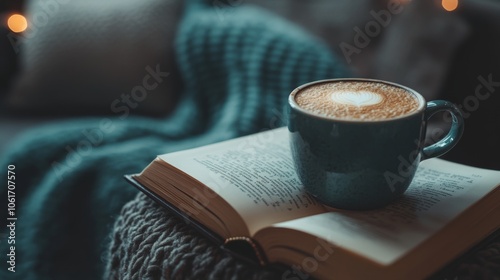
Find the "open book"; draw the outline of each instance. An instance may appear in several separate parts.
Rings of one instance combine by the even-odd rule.
[[[402,198],[390,205],[381,209],[367,211],[350,211],[326,208],[305,192],[294,170],[288,142],[288,132],[285,127],[193,149],[160,155],[139,174],[128,177],[131,181],[158,200],[163,201],[228,243],[235,240],[246,240],[252,244],[262,263],[283,263],[291,267],[283,279],[302,279],[308,274],[318,278],[355,279],[420,279],[428,276],[500,227],[500,171],[485,170],[436,159],[430,159],[422,162],[411,185]]]

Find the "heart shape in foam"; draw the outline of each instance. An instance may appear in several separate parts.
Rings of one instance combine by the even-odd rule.
[[[365,91],[336,91],[331,94],[331,98],[333,102],[345,105],[360,107],[368,106],[377,104],[381,102],[385,98],[379,94],[373,92]]]

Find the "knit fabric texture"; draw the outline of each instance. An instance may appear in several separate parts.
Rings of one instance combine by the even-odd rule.
[[[115,238],[119,235],[113,225],[123,206],[137,194],[137,190],[123,180],[123,175],[139,172],[159,154],[190,148],[285,125],[286,115],[284,111],[289,93],[297,86],[315,80],[349,76],[346,68],[325,45],[289,23],[261,9],[243,6],[220,5],[216,6],[199,1],[186,1],[187,7],[176,36],[176,55],[185,87],[176,111],[167,119],[151,119],[131,116],[122,112],[112,117],[72,120],[33,129],[17,140],[0,159],[1,166],[15,165],[16,181],[15,198],[16,208],[11,217],[15,217],[15,273],[4,269],[0,270],[0,279],[101,279],[109,260],[107,252],[112,236],[115,248],[119,244]],[[187,259],[164,249],[165,255],[155,255],[155,260],[162,261],[162,266],[171,269],[162,273],[180,278],[192,264],[187,263]],[[189,229],[173,220],[166,223],[164,235],[175,234],[170,240],[178,245],[187,240],[203,243],[202,238],[195,237]],[[107,274],[113,278],[143,278],[144,269],[132,272],[113,255]],[[5,241],[9,233],[8,227],[1,227],[0,260],[5,268],[10,245]],[[134,267],[147,265],[140,257],[124,259],[136,260]],[[0,214],[0,219],[6,222],[8,213],[5,208]],[[7,187],[0,189],[0,196],[7,199]],[[139,246],[135,253],[150,251],[146,248]],[[154,215],[145,213],[142,219],[153,219]],[[0,176],[6,182],[7,171]],[[216,259],[206,265],[218,263]]]
[[[263,268],[256,264],[240,261],[192,229],[188,223],[176,217],[170,212],[164,209],[144,194],[140,193],[135,199],[125,205],[114,227],[114,233],[109,253],[109,258],[105,279],[258,279],[281,279],[280,271],[274,270],[270,267]]]
[[[193,230],[186,221],[175,216],[169,211],[163,208],[144,194],[139,193],[135,199],[126,204],[116,222],[109,252],[106,279],[262,279],[301,279],[303,274],[293,272],[293,268],[268,266],[264,267],[259,267],[254,264],[238,260],[215,244],[210,242],[199,233]],[[429,280],[444,280],[457,279],[464,280],[496,280],[500,274],[500,234],[496,238],[483,244],[433,275]]]

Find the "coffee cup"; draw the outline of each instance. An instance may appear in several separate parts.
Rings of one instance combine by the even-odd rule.
[[[422,95],[412,89],[395,83],[379,80],[354,78],[322,80],[301,85],[290,93],[288,103],[289,112],[288,127],[290,134],[290,145],[296,171],[306,191],[328,206],[341,209],[360,210],[373,209],[387,205],[402,195],[411,183],[420,161],[430,158],[440,156],[452,149],[461,137],[464,127],[463,118],[459,109],[450,102],[441,100],[426,102]],[[451,114],[452,123],[448,134],[438,142],[424,147],[427,123],[431,116],[445,110]]]

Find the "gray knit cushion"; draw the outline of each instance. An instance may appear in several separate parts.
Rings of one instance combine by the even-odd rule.
[[[125,109],[125,102],[116,103],[113,110],[112,105],[115,100],[122,100],[122,94],[131,95],[134,88],[143,85],[143,80],[149,73],[146,68],[159,69],[172,75],[159,81],[156,87],[148,89],[147,97],[129,108],[130,113],[137,113],[153,115],[164,115],[172,109],[173,96],[177,93],[179,80],[174,77],[175,70],[173,42],[177,26],[182,13],[182,1],[146,0],[142,1],[128,0],[82,0],[64,1],[28,0],[26,12],[30,26],[27,31],[17,37],[13,46],[20,56],[21,70],[9,94],[8,103],[10,109],[24,113],[41,113],[56,114],[60,113],[85,114],[121,114]]]
[[[198,232],[193,229],[183,220],[179,218],[140,192],[134,199],[125,205],[115,224],[112,237],[112,241],[108,252],[105,279],[282,279],[283,272],[275,269],[259,267],[239,260],[222,250]],[[431,279],[497,279],[500,274],[500,235],[493,240],[479,247],[477,251],[471,252],[448,267],[435,274]]]
[[[217,246],[199,233],[195,231],[186,223],[172,214],[140,192],[135,199],[125,205],[115,225],[109,253],[105,279],[279,279],[277,272],[266,269],[238,260]]]
[[[107,258],[106,279],[282,279],[283,274],[278,270],[273,270],[255,266],[238,260],[221,249],[180,219],[140,192],[133,201],[125,205],[114,227],[112,241]],[[500,235],[493,239],[434,275],[431,279],[499,279],[500,273]]]

